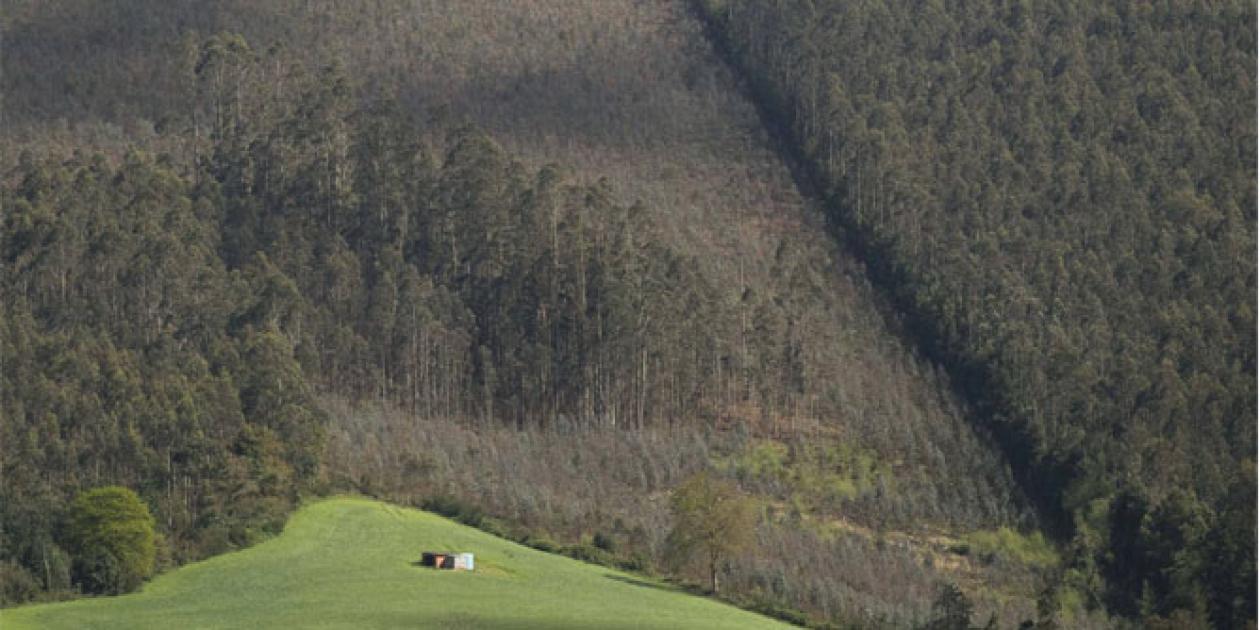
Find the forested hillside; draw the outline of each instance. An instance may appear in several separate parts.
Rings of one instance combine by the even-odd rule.
[[[1155,20],[1188,61],[1215,54],[1214,70],[1144,55],[1141,60],[1169,77],[1157,127],[1139,112],[1119,138],[1111,130],[1135,57],[1116,39],[1152,16],[1128,16],[1113,29],[1080,26],[1091,8],[1030,17],[1036,37],[1009,30],[1007,15],[942,10],[941,34],[913,35],[907,8],[730,2],[708,5],[704,21],[685,2],[428,1],[11,1],[1,6],[0,216],[0,603],[73,595],[90,569],[64,543],[64,507],[79,490],[113,483],[135,488],[158,517],[162,567],[247,545],[275,532],[302,497],[345,489],[431,508],[547,549],[694,580],[698,568],[670,562],[668,492],[701,468],[734,480],[760,504],[756,548],[722,567],[728,598],[816,625],[901,628],[927,623],[960,592],[975,603],[975,622],[1110,626],[1109,612],[1244,624],[1254,566],[1254,299],[1254,124],[1238,113],[1255,103],[1254,85],[1229,83],[1243,58],[1254,64],[1254,32],[1228,22]],[[1081,36],[1081,59],[1061,63],[1095,82],[1065,115],[1066,90],[1046,84],[1055,28]],[[763,123],[792,136],[823,196],[802,195]],[[763,115],[738,88],[750,80]],[[1038,89],[1012,89],[1013,72]]]
[[[297,498],[329,489],[351,489],[482,518],[483,513],[542,546],[581,549],[598,532],[604,551],[644,569],[691,573],[666,561],[667,493],[682,477],[707,466],[735,479],[764,502],[758,549],[725,568],[730,596],[814,618],[903,626],[925,620],[941,581],[963,583],[982,612],[1012,622],[1032,616],[1043,563],[990,545],[984,559],[959,555],[960,537],[1035,527],[1036,519],[986,435],[974,432],[947,378],[909,351],[854,260],[837,250],[769,148],[755,115],[680,4],[515,3],[379,3],[350,10],[330,3],[130,3],[115,12],[89,2],[6,5],[4,202],[4,533],[6,601],[74,590],[83,571],[58,536],[61,508],[77,489],[110,483],[132,486],[150,502],[165,536],[166,564],[242,546],[277,530]]]
[[[1064,583],[1130,617],[1211,620],[1216,627],[1243,627],[1255,620],[1256,268],[1256,19],[1254,3],[1001,2],[957,3],[754,2],[709,0],[702,7],[731,60],[747,74],[773,123],[788,135],[825,194],[831,215],[879,263],[877,275],[914,317],[922,344],[948,365],[1005,444],[1024,486],[1071,537],[1074,559]]]

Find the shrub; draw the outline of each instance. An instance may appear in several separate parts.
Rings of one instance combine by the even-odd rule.
[[[454,519],[463,524],[475,527],[480,527],[485,517],[483,510],[478,506],[466,502],[450,495],[438,495],[424,500],[421,505],[424,510],[431,511],[446,517]]]
[[[219,523],[207,527],[199,532],[194,542],[192,551],[194,557],[208,557],[229,551],[236,548],[231,539],[231,529],[226,525]]]
[[[608,535],[601,531],[595,533],[592,542],[595,547],[610,553],[615,553],[616,549],[616,543],[614,538],[610,535]]]
[[[733,461],[734,472],[742,480],[749,481],[782,482],[787,480],[790,475],[789,466],[789,451],[787,446],[779,442],[768,440],[762,440],[748,446],[746,450]]]
[[[563,547],[560,551],[562,554],[571,558],[594,564],[611,567],[616,566],[615,558],[607,552],[590,545],[578,544]]]
[[[751,603],[740,606],[748,610],[798,626],[805,627],[809,625],[809,618],[800,610],[766,599],[760,599]]]
[[[532,535],[525,540],[523,544],[538,550],[550,553],[555,553],[560,548],[554,541],[544,535]]]
[[[1024,535],[1010,528],[1003,527],[997,530],[972,532],[965,537],[966,544],[973,553],[982,558],[1001,558],[1031,567],[1044,568],[1058,564],[1058,554],[1040,532]]]
[[[41,585],[28,571],[18,564],[8,561],[0,561],[0,606],[5,606],[22,603],[34,599],[39,592]]]
[[[649,557],[643,551],[636,551],[627,558],[620,558],[617,562],[617,567],[626,571],[646,573],[650,574],[652,571],[652,566]]]

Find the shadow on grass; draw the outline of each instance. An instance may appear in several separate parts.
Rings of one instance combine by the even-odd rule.
[[[683,593],[692,595],[703,596],[708,595],[708,592],[702,588],[692,585],[683,585],[671,583],[661,583],[632,577],[606,573],[604,577],[613,580],[636,586],[670,592]]]
[[[440,628],[444,630],[588,630],[595,627],[604,630],[648,630],[669,628],[669,625],[649,620],[615,621],[597,618],[585,621],[550,619],[546,620],[487,618],[477,614],[456,612],[435,617],[405,613],[382,614],[378,612],[366,619],[359,615],[335,619],[345,621],[355,627],[404,628]]]

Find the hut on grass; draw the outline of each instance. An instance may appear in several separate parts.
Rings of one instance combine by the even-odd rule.
[[[474,557],[472,553],[438,552],[422,552],[421,565],[438,569],[457,570],[465,570],[472,571],[474,568]]]

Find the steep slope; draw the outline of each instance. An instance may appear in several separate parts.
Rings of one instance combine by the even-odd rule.
[[[411,627],[508,628],[674,628],[700,625],[710,628],[773,628],[785,625],[708,599],[692,596],[662,583],[520,546],[434,515],[365,499],[337,498],[310,504],[294,514],[282,535],[250,549],[190,565],[148,583],[140,593],[119,597],[0,610],[0,625],[7,629],[106,628],[388,628]],[[474,552],[475,572],[446,572],[415,566],[423,550]]]
[[[856,262],[833,246],[819,213],[800,198],[787,171],[771,151],[759,121],[681,3],[461,2],[455,11],[442,2],[383,2],[349,11],[329,3],[280,1],[268,4],[167,3],[153,12],[145,4],[103,16],[92,3],[12,3],[5,8],[8,123],[1,132],[36,154],[67,145],[118,152],[135,143],[170,152],[177,162],[193,157],[197,122],[203,144],[212,131],[214,80],[237,92],[266,83],[276,95],[301,89],[292,64],[306,62],[311,72],[335,58],[355,80],[356,100],[386,99],[434,122],[416,127],[441,154],[451,126],[471,120],[529,168],[558,162],[563,180],[606,181],[616,200],[627,206],[640,201],[649,219],[636,225],[638,239],[664,244],[700,272],[711,291],[707,327],[712,345],[686,360],[709,375],[694,386],[712,420],[752,423],[758,431],[807,430],[821,425],[878,452],[920,484],[952,477],[988,479],[991,473],[970,474],[966,466],[1001,467],[968,426],[950,384],[903,343],[895,320],[884,312]],[[216,61],[197,45],[218,28],[241,32],[256,65],[211,81]],[[953,485],[921,491],[926,516],[967,522],[976,506],[961,508]],[[979,519],[1020,519],[1021,501],[983,480]],[[53,89],[28,72],[60,79],[71,98],[54,99],[43,91]],[[263,112],[262,96],[245,96],[242,108],[259,110],[260,117],[284,115],[284,110]],[[72,79],[94,64],[92,81]],[[308,51],[295,57],[283,49]],[[16,162],[17,149],[3,156]]]
[[[644,202],[650,215],[649,235],[691,255],[715,289],[724,319],[707,323],[723,344],[721,360],[727,371],[710,394],[719,411],[771,429],[801,421],[801,431],[820,424],[930,477],[982,479],[987,475],[947,470],[971,460],[992,461],[970,435],[958,403],[930,367],[915,359],[882,314],[854,259],[837,250],[823,228],[821,216],[800,197],[787,171],[771,150],[754,109],[737,91],[733,80],[705,42],[697,24],[678,3],[611,3],[463,2],[455,15],[438,5],[420,3],[396,13],[420,54],[377,55],[382,64],[403,64],[395,76],[401,98],[471,119],[519,156],[536,163],[557,162],[587,179],[606,178],[623,203]]]

